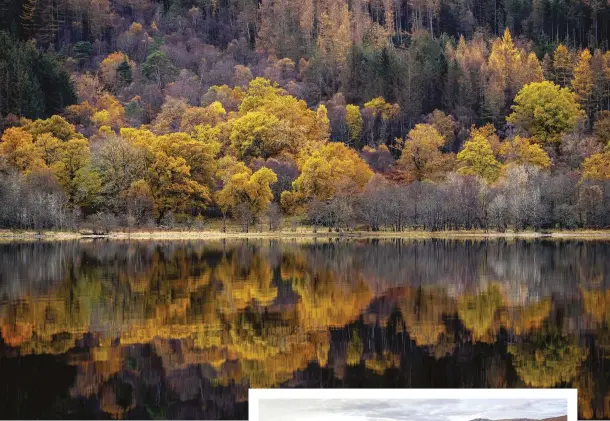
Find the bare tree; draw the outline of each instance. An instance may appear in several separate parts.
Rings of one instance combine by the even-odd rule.
[[[385,199],[389,196],[387,191],[390,187],[384,183],[380,183],[382,177],[374,176],[368,184],[363,192],[358,199],[357,204],[357,212],[360,220],[364,222],[371,231],[379,231],[382,226],[386,223],[387,217],[387,212]]]
[[[583,185],[580,190],[578,202],[579,215],[582,226],[601,226],[601,215],[603,200],[603,191],[599,185]]]
[[[279,205],[275,202],[271,202],[268,206],[266,211],[266,215],[268,223],[269,231],[276,231],[280,228],[281,224],[281,216],[282,218],[281,211]]]
[[[316,233],[319,225],[323,224],[325,217],[325,203],[315,199],[308,203],[307,210],[307,215],[309,222],[313,225],[313,229],[314,233]]]
[[[237,220],[240,224],[242,228],[243,232],[248,233],[250,225],[254,223],[254,215],[251,208],[251,204],[243,202],[236,206],[234,210],[234,215]]]

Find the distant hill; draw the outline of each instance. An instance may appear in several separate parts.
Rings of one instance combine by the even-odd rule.
[[[567,415],[565,416],[554,417],[542,419],[507,419],[495,420],[483,419],[479,418],[471,420],[472,421],[567,421]]]

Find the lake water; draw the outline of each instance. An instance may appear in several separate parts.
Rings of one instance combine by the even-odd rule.
[[[345,387],[432,388],[577,387],[579,391],[579,418],[610,419],[610,241],[490,240],[343,240],[293,241],[289,240],[175,241],[96,241],[0,243],[0,418],[163,418],[246,419],[248,387]]]

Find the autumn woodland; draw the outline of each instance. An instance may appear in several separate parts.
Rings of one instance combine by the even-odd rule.
[[[0,227],[13,229],[64,230],[86,227],[98,233],[120,228],[208,228],[270,231],[303,225],[339,231],[358,229],[376,231],[477,229],[503,231],[603,228],[610,224],[610,5],[601,0],[411,0],[260,0],[0,0]]]

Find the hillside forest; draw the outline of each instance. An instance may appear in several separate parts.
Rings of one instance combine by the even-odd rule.
[[[277,230],[286,221],[339,230],[472,229],[497,230],[604,228],[610,225],[610,4],[601,0],[259,0],[0,0],[0,227],[22,229],[71,229],[87,226],[99,231],[121,228],[169,227],[204,228],[212,220],[235,223],[242,229]]]

